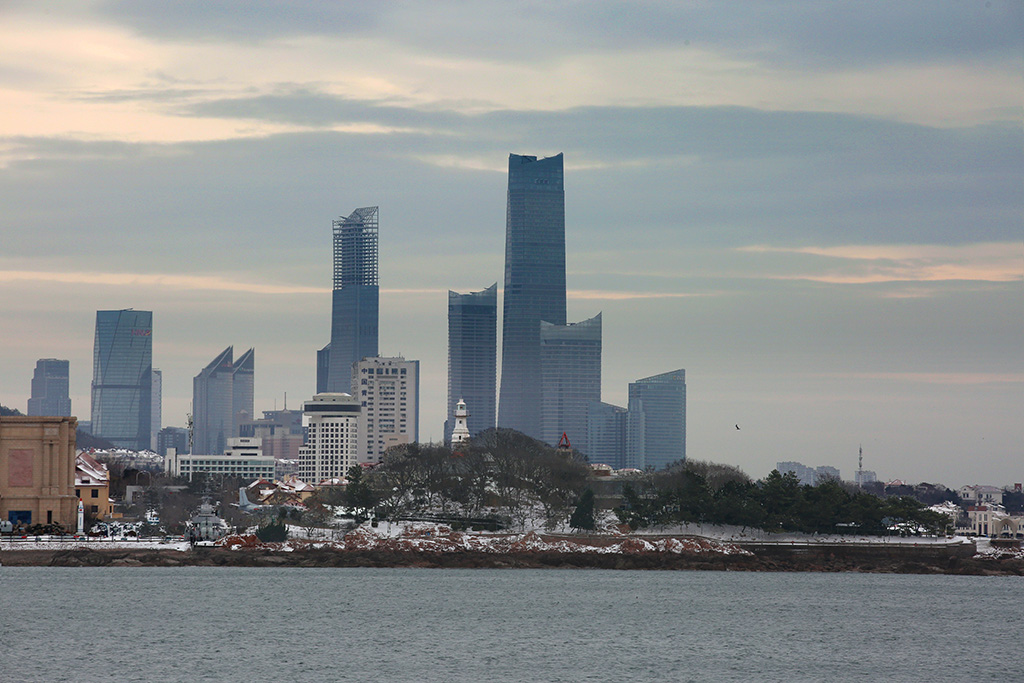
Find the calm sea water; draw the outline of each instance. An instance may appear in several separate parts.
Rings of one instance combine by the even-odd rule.
[[[1019,673],[1020,598],[1024,582],[1017,578],[790,573],[652,572],[577,570],[494,570],[229,568],[4,568],[0,569],[0,680],[8,683],[46,681],[676,681],[897,681],[1010,680]]]

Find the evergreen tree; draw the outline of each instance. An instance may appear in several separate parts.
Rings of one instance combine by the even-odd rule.
[[[590,488],[586,488],[580,497],[569,521],[571,528],[578,530],[593,530],[596,526],[594,514],[594,493]]]

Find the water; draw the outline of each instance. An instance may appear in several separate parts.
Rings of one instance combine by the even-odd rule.
[[[399,569],[189,568],[0,568],[0,680],[7,682],[64,681],[488,681],[826,681],[849,680],[930,681],[977,679],[1008,680],[1017,674],[1015,653],[1022,581],[1017,578],[790,573]]]

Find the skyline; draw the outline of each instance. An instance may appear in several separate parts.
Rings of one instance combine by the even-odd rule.
[[[863,443],[866,467],[886,479],[1002,484],[1020,479],[1024,405],[1024,249],[1021,226],[1024,192],[1020,89],[1024,7],[996,0],[985,5],[785,2],[739,8],[678,3],[551,5],[529,13],[501,3],[353,8],[262,2],[245,14],[220,3],[68,2],[56,14],[32,3],[5,3],[0,12],[0,88],[10,106],[0,113],[0,236],[0,403],[24,411],[37,359],[68,359],[73,410],[86,420],[95,311],[130,308],[154,312],[153,364],[163,370],[163,424],[183,426],[195,376],[217,352],[233,342],[260,348],[255,411],[300,406],[315,390],[315,355],[330,336],[331,221],[356,206],[380,205],[380,354],[421,360],[421,438],[440,440],[446,411],[446,291],[477,291],[502,278],[507,154],[547,157],[564,151],[568,320],[604,313],[602,401],[624,406],[630,381],[686,368],[688,458],[733,464],[760,478],[780,460],[838,467],[850,480]]]

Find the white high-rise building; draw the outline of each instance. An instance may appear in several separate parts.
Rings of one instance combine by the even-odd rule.
[[[359,419],[359,462],[379,464],[386,449],[397,445],[417,442],[418,433],[419,361],[406,359],[402,357],[378,357],[363,358],[354,365],[352,393],[359,401],[362,409]]]
[[[311,400],[304,403],[303,423],[307,430],[306,443],[299,448],[299,464],[298,475],[300,479],[314,485],[325,479],[344,477],[349,468],[358,464],[358,449],[359,419],[361,412],[360,402],[351,395],[343,393],[318,393]]]

